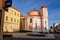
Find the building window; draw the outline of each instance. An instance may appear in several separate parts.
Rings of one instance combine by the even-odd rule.
[[[17,13],[17,16],[19,16],[19,13]]]
[[[16,11],[15,14],[16,16]]]
[[[47,30],[46,25],[47,27],[46,20],[45,22],[45,30]]]
[[[6,16],[6,21],[8,21],[8,16]]]
[[[32,18],[30,18],[30,23],[32,23]]]
[[[14,22],[16,22],[16,19],[14,19]]]
[[[13,20],[13,18],[11,18],[11,23]]]
[[[7,26],[5,26],[5,30],[7,30]]]

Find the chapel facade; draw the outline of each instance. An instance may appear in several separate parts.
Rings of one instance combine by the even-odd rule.
[[[30,30],[38,30],[36,31],[44,30],[48,30],[48,11],[46,6],[45,5],[41,7],[40,10],[41,11],[39,11],[35,9],[31,10],[33,11],[28,12],[28,14],[26,18],[26,23],[27,21],[26,25],[27,24],[25,28],[25,29]]]

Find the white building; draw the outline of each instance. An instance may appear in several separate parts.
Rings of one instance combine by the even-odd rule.
[[[48,11],[46,6],[45,5],[41,7],[41,11],[35,10],[35,9],[29,12],[27,18],[27,27],[26,25],[27,30],[48,30]]]

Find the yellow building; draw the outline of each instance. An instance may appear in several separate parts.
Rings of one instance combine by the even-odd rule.
[[[16,32],[20,30],[20,11],[13,7],[9,7],[8,9],[8,13],[6,10],[5,12],[4,19],[3,32]]]

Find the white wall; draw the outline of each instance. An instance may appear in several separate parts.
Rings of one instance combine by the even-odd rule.
[[[43,20],[42,18],[43,22],[43,26],[44,28],[43,29],[46,27],[48,31],[48,12],[47,8],[42,8],[41,12],[43,13],[43,18],[42,16]],[[45,22],[46,20],[46,24]]]
[[[35,25],[36,27],[35,23],[37,23],[37,29],[40,30],[41,25],[41,21],[40,16],[35,16],[31,17],[32,16],[28,17],[27,22],[29,23],[27,25],[29,28],[30,18],[32,18],[32,25],[34,31],[35,29]]]

